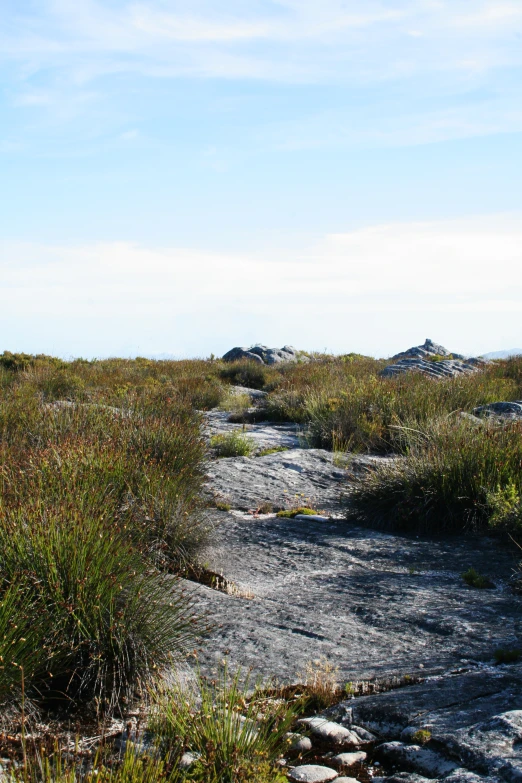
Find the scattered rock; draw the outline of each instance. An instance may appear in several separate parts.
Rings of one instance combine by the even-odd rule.
[[[315,514],[296,514],[293,518],[294,520],[301,521],[328,522],[330,518],[327,516]]]
[[[339,777],[338,776],[337,772],[331,768],[320,765],[301,765],[292,769],[289,774],[290,780],[299,781],[303,783],[327,783]]]
[[[473,411],[473,415],[477,417],[486,418],[522,419],[522,401],[516,401],[512,402],[496,402],[481,406],[476,407]]]
[[[356,778],[343,776],[335,779],[335,783],[359,783],[359,782]]]
[[[286,362],[307,361],[308,357],[302,352],[297,350],[291,346],[284,346],[280,349],[272,348],[258,344],[249,348],[239,347],[235,347],[223,355],[223,361],[230,362],[247,359],[262,364],[269,365]]]
[[[354,752],[346,752],[338,754],[330,759],[330,762],[337,767],[350,767],[356,764],[358,764],[366,760],[367,756],[366,752],[360,751]]]
[[[357,746],[361,744],[361,739],[356,733],[339,724],[320,717],[303,718],[299,722],[309,727],[313,735],[317,737],[323,742],[333,745],[350,745]]]
[[[307,737],[298,733],[289,733],[287,736],[290,741],[289,750],[296,753],[302,753],[309,752],[312,748],[312,743],[309,737]]]

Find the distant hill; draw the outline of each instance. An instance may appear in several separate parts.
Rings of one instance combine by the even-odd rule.
[[[483,355],[484,358],[489,359],[504,359],[508,358],[512,356],[522,355],[522,348],[516,348],[512,349],[504,350],[494,352],[490,352]]]

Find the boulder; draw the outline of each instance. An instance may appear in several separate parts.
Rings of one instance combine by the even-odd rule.
[[[255,361],[261,364],[269,365],[286,362],[293,362],[306,360],[307,358],[303,353],[290,346],[286,345],[280,349],[268,347],[260,344],[257,344],[249,348],[235,347],[223,355],[223,361],[230,362],[247,359]]]
[[[423,345],[413,347],[392,357],[394,363],[386,367],[381,373],[382,377],[390,377],[412,371],[419,372],[429,377],[438,378],[450,378],[462,374],[474,373],[487,363],[484,359],[476,358],[467,358],[460,354],[451,353],[448,349],[427,339]]]

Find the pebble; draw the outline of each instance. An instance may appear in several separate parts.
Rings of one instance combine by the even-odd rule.
[[[302,783],[328,783],[328,782],[338,778],[337,772],[331,768],[319,765],[301,765],[292,769],[289,774],[290,779],[294,781],[298,781]]]
[[[359,782],[356,778],[348,777],[342,776],[344,777],[339,777],[335,779],[335,783],[359,783]]]

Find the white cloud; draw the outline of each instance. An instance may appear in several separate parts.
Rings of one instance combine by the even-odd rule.
[[[3,283],[0,299],[1,321],[12,336],[22,329],[19,314],[24,313],[23,328],[34,334],[33,344],[51,322],[56,324],[55,353],[97,353],[104,344],[108,353],[123,342],[142,346],[142,350],[208,354],[254,338],[276,343],[293,342],[308,348],[356,349],[385,355],[401,348],[402,334],[411,334],[409,340],[424,339],[426,333],[459,349],[481,352],[516,341],[518,325],[506,332],[506,324],[519,324],[522,307],[522,281],[519,276],[522,235],[519,215],[465,221],[383,225],[326,237],[319,245],[296,252],[275,251],[267,256],[210,253],[191,249],[152,249],[125,243],[97,244],[77,247],[43,246],[17,243],[0,245],[0,269]]]

